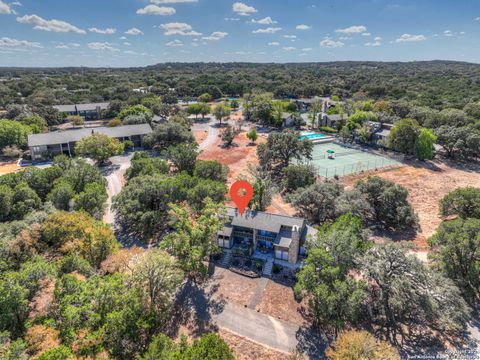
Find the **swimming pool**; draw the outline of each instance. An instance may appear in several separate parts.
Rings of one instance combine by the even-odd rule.
[[[308,139],[312,140],[317,139],[321,139],[327,137],[327,135],[319,133],[309,132],[302,132],[300,135],[299,139],[302,140]]]

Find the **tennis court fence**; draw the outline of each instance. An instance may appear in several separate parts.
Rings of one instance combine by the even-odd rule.
[[[336,176],[342,176],[376,169],[390,167],[395,167],[400,165],[397,161],[392,159],[386,158],[381,158],[373,160],[361,161],[355,163],[343,165],[344,166],[328,167],[314,166],[316,170],[318,175],[326,178],[330,178]]]

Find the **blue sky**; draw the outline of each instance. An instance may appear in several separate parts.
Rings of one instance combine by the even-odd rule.
[[[232,0],[0,0],[0,66],[139,66],[174,61],[215,61],[288,62],[354,60],[404,61],[441,59],[466,61],[480,63],[480,1],[474,0],[328,0]]]

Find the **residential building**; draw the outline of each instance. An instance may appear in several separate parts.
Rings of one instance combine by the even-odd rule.
[[[109,102],[104,102],[100,103],[79,104],[65,105],[60,105],[52,106],[60,112],[68,116],[71,115],[78,115],[83,117],[87,120],[96,120],[101,119],[101,111],[107,109],[109,105]]]
[[[246,256],[251,256],[257,254],[264,257],[266,255],[279,260],[287,261],[292,264],[297,264],[302,257],[306,255],[306,251],[304,245],[307,238],[316,234],[316,230],[307,224],[306,220],[302,218],[292,217],[257,211],[246,210],[242,216],[236,208],[227,207],[228,220],[223,229],[217,235],[218,245],[224,249],[232,249],[232,251]]]
[[[379,146],[386,147],[388,146],[388,137],[394,125],[392,124],[384,123],[379,125],[381,127],[377,127],[372,136],[372,140],[375,144]]]
[[[282,127],[293,127],[295,124],[295,116],[291,113],[286,113],[286,112],[282,114]]]
[[[328,114],[324,113],[320,115],[319,116],[319,122],[320,126],[327,126],[335,129],[339,129],[345,125],[347,117],[345,115],[337,114]]]
[[[38,134],[34,134],[28,135],[28,143],[30,150],[32,161],[38,161],[51,158],[60,154],[71,156],[75,156],[75,144],[80,140],[93,134],[98,133],[104,134],[110,137],[119,139],[121,141],[129,140],[133,142],[135,146],[142,146],[144,136],[152,132],[152,130],[149,124],[138,124],[136,125],[129,125],[114,127],[81,128]]]

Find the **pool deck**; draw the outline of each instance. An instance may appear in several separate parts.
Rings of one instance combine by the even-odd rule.
[[[336,139],[332,136],[326,136],[326,137],[315,139],[311,139],[311,141],[315,144],[329,143],[334,141]]]

